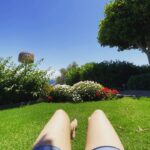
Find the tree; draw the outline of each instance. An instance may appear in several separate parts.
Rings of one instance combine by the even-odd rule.
[[[59,84],[66,84],[66,76],[69,71],[71,72],[71,71],[76,69],[77,67],[78,69],[78,64],[75,62],[71,62],[73,63],[69,64],[67,68],[61,68],[60,70],[61,76],[57,77],[56,79],[56,83]],[[68,79],[67,78],[67,80],[68,80]]]
[[[78,66],[78,65],[75,61],[73,62],[72,63],[68,65],[67,70],[74,68],[77,68]]]
[[[146,54],[148,58],[150,65],[150,10],[150,1],[148,0],[115,0],[106,5],[105,10],[105,18],[100,22],[98,35],[98,39],[99,43],[103,46],[118,47],[119,52],[120,51],[134,49],[138,49]]]
[[[66,75],[65,76],[65,83],[68,85],[72,85],[80,81],[80,68],[78,67],[73,67],[68,70],[67,71]]]
[[[61,75],[56,78],[56,83],[59,84],[64,84],[65,82],[65,78],[67,71],[65,68],[61,68],[60,71]]]

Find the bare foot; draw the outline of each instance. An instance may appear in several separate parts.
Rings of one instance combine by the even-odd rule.
[[[71,122],[70,126],[71,124],[71,139],[74,139],[76,135],[76,131],[78,124],[78,123],[77,119],[75,119]]]

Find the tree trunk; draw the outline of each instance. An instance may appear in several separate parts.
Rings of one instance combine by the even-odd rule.
[[[146,52],[149,64],[150,66],[150,39],[148,37],[146,44],[147,44],[147,48]]]
[[[150,53],[147,53],[148,61],[150,66]]]

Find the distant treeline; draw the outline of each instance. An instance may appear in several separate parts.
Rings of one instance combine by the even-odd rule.
[[[86,63],[85,65],[79,66],[75,63],[70,64],[66,69],[64,68],[63,68],[60,70],[61,74],[61,76],[57,78],[57,83],[62,84],[72,85],[80,81],[84,81],[88,80],[97,82],[102,84],[102,85],[110,87],[110,88],[125,89],[127,88],[127,84],[129,79],[135,75],[148,74],[150,73],[150,66],[148,65],[141,66],[137,66],[131,63],[123,61],[124,62],[118,61],[113,61],[107,62],[109,61],[103,61],[105,62],[95,63]]]

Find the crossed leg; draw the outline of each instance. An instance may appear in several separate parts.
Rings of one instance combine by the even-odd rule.
[[[71,131],[70,126],[70,120],[67,114],[62,110],[57,110],[50,120],[46,125],[38,137],[35,143],[34,144],[33,149],[37,150],[36,149],[36,147],[43,145],[49,145],[57,147],[58,149],[65,150],[71,150],[71,140],[70,135]]]
[[[122,145],[120,140],[117,134],[109,121],[105,115],[103,111],[99,110],[96,110],[91,116],[88,121],[88,125],[87,138],[86,146],[85,150],[93,150],[98,147],[108,146],[113,147],[115,147],[119,149],[120,150],[124,150],[123,145]]]

